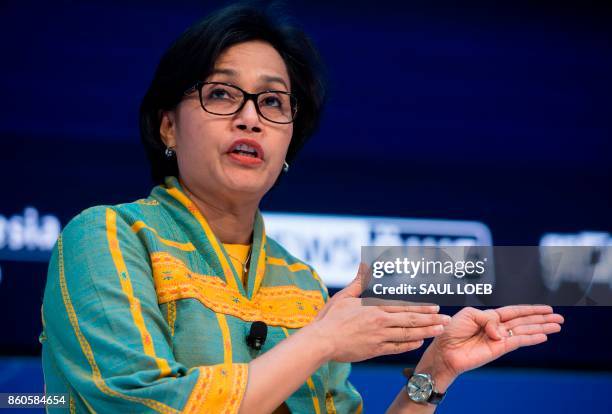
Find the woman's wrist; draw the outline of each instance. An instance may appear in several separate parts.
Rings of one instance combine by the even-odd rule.
[[[323,327],[321,321],[315,321],[300,330],[300,334],[307,336],[309,341],[312,345],[310,349],[314,351],[321,359],[321,365],[322,365],[332,360],[335,354],[335,346],[331,336]]]
[[[435,384],[436,391],[440,393],[445,393],[454,380],[457,378],[458,374],[452,372],[444,362],[434,344],[431,344],[425,352],[415,368],[415,373],[425,373],[430,374]]]

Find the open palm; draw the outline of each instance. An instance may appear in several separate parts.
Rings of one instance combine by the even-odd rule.
[[[548,334],[559,332],[564,319],[561,315],[553,313],[553,309],[546,305],[516,305],[496,309],[482,310],[468,307],[463,309],[453,316],[451,321],[445,328],[444,333],[435,338],[431,346],[435,351],[437,362],[443,365],[448,372],[455,376],[467,371],[481,366],[499,357],[520,347],[535,345],[546,341]]]

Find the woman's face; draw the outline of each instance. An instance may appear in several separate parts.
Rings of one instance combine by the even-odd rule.
[[[281,171],[293,131],[293,124],[277,124],[260,117],[252,100],[248,101],[237,114],[222,116],[210,114],[202,109],[197,90],[181,101],[175,110],[163,114],[160,132],[165,145],[175,149],[181,179],[189,189],[208,197],[220,196],[225,197],[246,196],[251,199],[259,199],[271,188]],[[214,71],[205,81],[231,83],[250,93],[272,90],[291,91],[287,69],[281,56],[270,44],[262,41],[248,41],[230,47],[221,54],[215,64]],[[247,152],[236,150],[238,144],[245,144],[240,148]]]

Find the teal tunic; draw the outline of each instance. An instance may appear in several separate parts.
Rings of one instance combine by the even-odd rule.
[[[98,206],[85,210],[68,224],[59,238],[51,257],[42,310],[43,330],[41,336],[46,393],[69,393],[70,412],[125,413],[129,412],[194,413],[235,413],[239,409],[247,383],[249,362],[313,320],[328,298],[327,290],[314,270],[288,253],[282,246],[266,236],[261,215],[257,211],[247,287],[243,286],[224,249],[199,211],[182,190],[177,179],[169,176],[164,185],[155,187],[148,198],[115,206]],[[285,403],[293,413],[357,413],[361,411],[361,398],[348,379],[350,364],[330,362],[315,372]],[[269,327],[267,340],[261,351],[253,351],[245,342],[252,321],[264,321]]]

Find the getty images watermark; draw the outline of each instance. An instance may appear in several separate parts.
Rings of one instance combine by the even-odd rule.
[[[451,246],[447,247],[403,246],[378,247],[363,247],[361,261],[367,265],[368,272],[363,275],[367,288],[362,296],[365,304],[379,304],[374,299],[388,299],[453,306],[500,306],[523,303],[536,303],[571,306],[576,305],[592,305],[607,306],[612,305],[612,246]]]

